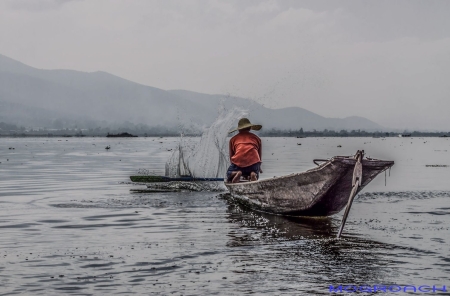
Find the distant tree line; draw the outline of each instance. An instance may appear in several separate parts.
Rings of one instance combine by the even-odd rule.
[[[70,137],[101,136],[106,136],[109,134],[114,134],[127,133],[139,136],[163,136],[167,137],[172,136],[180,136],[180,132],[179,129],[159,125],[157,126],[150,127],[143,125],[127,125],[124,127],[107,127],[85,128],[78,128],[76,125],[70,128],[42,128],[44,127],[28,128],[22,127],[12,124],[8,124],[0,121],[0,136],[27,137],[51,136]],[[188,129],[183,130],[183,134],[189,136],[194,136],[201,135],[200,132]]]
[[[201,132],[191,129],[184,129],[182,132],[177,128],[162,126],[157,126],[149,127],[145,125],[140,125],[128,124],[124,127],[110,128],[112,127],[100,127],[84,129],[75,126],[71,128],[52,129],[48,128],[26,128],[22,126],[0,122],[0,136],[17,137],[49,136],[70,137],[99,136],[106,136],[110,134],[128,133],[142,137],[148,136],[149,137],[178,137],[182,133],[186,136],[200,136]],[[314,130],[310,131],[305,131],[301,128],[297,130],[284,130],[271,128],[271,129],[261,130],[258,134],[263,137],[356,137],[397,137],[401,135],[405,137],[445,137],[450,136],[450,132],[434,132],[416,131],[410,132],[406,131],[400,132],[389,132],[379,131],[369,132],[362,130],[350,130],[352,131],[343,130],[337,131],[325,129],[321,131]]]
[[[410,132],[406,131],[400,132],[392,132],[377,131],[369,132],[362,130],[350,130],[352,131],[343,130],[337,131],[325,129],[322,131],[313,130],[311,131],[304,131],[302,127],[298,130],[282,130],[273,128],[268,130],[262,130],[258,134],[264,137],[397,137],[400,135],[406,137],[445,137],[450,136],[450,132],[434,132],[416,131]]]

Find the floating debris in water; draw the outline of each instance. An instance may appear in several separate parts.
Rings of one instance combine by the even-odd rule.
[[[420,200],[434,198],[446,197],[450,197],[450,191],[389,191],[385,192],[365,192],[358,194],[358,199],[363,200],[378,200],[381,198],[385,198],[390,199],[394,202],[400,200]]]
[[[177,181],[173,181],[175,182],[157,183],[147,185],[147,188],[151,190],[177,191],[216,191],[216,192],[225,191],[226,189],[222,181],[214,182],[193,182]]]
[[[147,169],[138,169],[137,174],[137,175],[148,176],[155,176],[160,174],[158,172]]]

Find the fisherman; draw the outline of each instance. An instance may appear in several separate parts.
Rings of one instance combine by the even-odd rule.
[[[231,164],[228,169],[227,174],[227,182],[237,183],[240,182],[241,176],[250,180],[251,181],[257,181],[259,177],[259,173],[262,173],[261,167],[262,153],[262,146],[261,139],[256,135],[250,132],[250,130],[260,130],[263,126],[252,124],[246,117],[239,120],[237,129],[230,131],[230,133],[234,132],[237,130],[240,132],[230,139],[229,146],[229,152]]]

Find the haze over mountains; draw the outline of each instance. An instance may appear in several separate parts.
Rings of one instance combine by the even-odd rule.
[[[264,128],[318,130],[346,130],[359,129],[368,131],[383,130],[383,127],[363,117],[326,118],[302,108],[294,107],[279,109],[270,109],[252,100],[221,95],[212,95],[183,90],[172,90],[168,91],[132,82],[105,72],[97,72],[89,73],[70,70],[44,70],[31,67],[0,54],[0,122],[30,127],[65,128],[82,128],[113,127],[118,128],[132,125],[161,126],[176,129],[182,126],[199,129],[212,123],[217,116],[220,104],[227,108],[238,106],[247,109],[252,122],[264,124]]]

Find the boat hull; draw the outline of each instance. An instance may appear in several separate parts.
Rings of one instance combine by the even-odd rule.
[[[230,192],[233,199],[242,204],[261,211],[284,215],[295,216],[329,216],[340,212],[346,205],[348,201],[352,187],[353,170],[356,163],[356,159],[348,157],[333,157],[333,158],[317,167],[302,173],[298,173],[285,176],[251,182],[239,183],[224,183]],[[362,182],[357,192],[359,192],[379,174],[392,166],[395,162],[371,159],[364,159],[362,162],[363,169]]]

